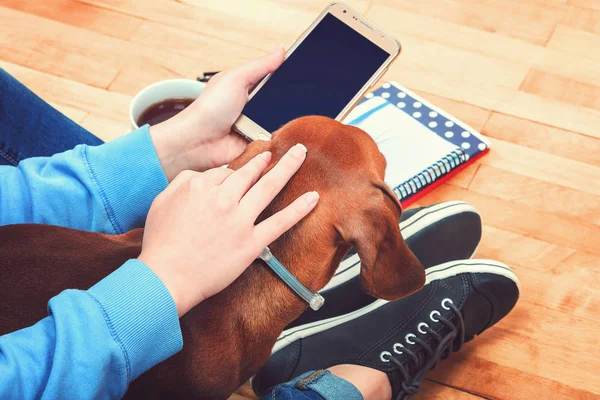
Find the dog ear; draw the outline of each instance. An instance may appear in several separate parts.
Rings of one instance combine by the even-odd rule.
[[[408,295],[422,288],[425,282],[425,274],[424,267],[408,247],[401,235],[399,227],[399,219],[401,212],[400,204],[389,188],[382,183],[375,185],[375,189],[367,199],[368,205],[362,208],[362,212],[348,219],[348,226],[344,226],[344,237],[355,246],[361,261],[361,268],[360,279],[362,290],[376,298],[390,300],[395,300]]]

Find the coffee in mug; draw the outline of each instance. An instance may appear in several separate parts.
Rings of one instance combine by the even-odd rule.
[[[132,100],[129,110],[129,116],[131,128],[135,129],[146,124],[154,125],[167,119],[176,114],[191,104],[195,99],[199,97],[206,84],[195,80],[183,79],[173,79],[164,81],[157,82],[141,90]]]
[[[137,122],[138,127],[147,124],[152,126],[167,120],[180,112],[191,104],[196,99],[192,98],[182,98],[178,99],[168,99],[154,104],[143,111]]]

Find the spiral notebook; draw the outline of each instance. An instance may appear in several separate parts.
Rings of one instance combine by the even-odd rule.
[[[407,206],[489,151],[489,142],[477,131],[398,84],[394,82],[388,82],[378,89],[368,94],[352,111],[343,122],[361,128],[372,136],[387,161],[385,176],[385,182],[391,187],[403,206]]]

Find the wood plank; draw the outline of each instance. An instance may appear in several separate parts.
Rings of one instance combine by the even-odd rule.
[[[600,168],[578,161],[568,159],[496,139],[490,139],[492,150],[480,160],[482,164],[493,166],[507,171],[559,185],[595,195],[600,195]],[[593,181],[597,178],[599,179],[597,184]],[[600,140],[597,147],[600,148]]]
[[[59,103],[51,102],[50,105],[66,116],[72,120],[77,123],[81,123],[85,118],[89,114],[84,111],[68,106]]]
[[[104,116],[119,120],[128,120],[128,109],[130,96],[123,95],[87,85],[82,83],[52,75],[3,61],[0,61],[0,66],[28,87],[44,100],[53,103],[59,103],[65,106],[83,111],[90,114]]]
[[[600,86],[588,84],[574,80],[531,69],[521,87],[522,91],[561,101],[579,106],[600,110]]]
[[[562,51],[547,48],[541,45],[535,45],[524,41],[469,27],[465,25],[444,21],[437,18],[408,12],[392,6],[387,7],[377,3],[368,11],[368,17],[382,25],[403,42],[406,36],[410,36],[489,56],[493,58],[510,61],[516,65],[527,65],[536,69],[594,85],[600,80],[600,73],[595,60],[574,54],[570,57],[565,57]]]
[[[226,13],[237,18],[249,18],[254,19],[259,18],[262,23],[267,24],[273,24],[273,19],[269,20],[269,16],[274,7],[284,9],[290,19],[297,17],[299,13],[307,12],[314,15],[313,19],[326,7],[331,3],[321,0],[284,0],[272,1],[272,0],[249,3],[243,0],[231,0],[226,3],[216,2],[209,2],[201,0],[182,0],[180,2],[200,7],[209,12],[213,12]],[[366,12],[372,2],[369,0],[349,0],[343,2],[362,14]]]
[[[125,62],[120,51],[124,43],[117,39],[111,38],[83,29],[70,27],[66,25],[8,8],[0,7],[0,20],[11,22],[0,24],[0,46],[3,50],[3,60],[28,67],[47,72],[98,87],[106,87],[117,75],[120,65]]]
[[[272,23],[267,26],[263,26],[250,18],[235,18],[225,12],[207,11],[199,7],[181,2],[149,1],[140,6],[137,0],[76,0],[82,3],[89,4],[156,22],[169,26],[190,30],[212,37],[221,39],[240,44],[249,44],[258,49],[265,51],[280,43],[291,44],[294,40],[310,23],[316,16],[312,13],[295,13],[293,18],[289,18],[284,9],[277,7],[269,11],[273,21],[279,21],[279,24]]]
[[[559,269],[561,264],[575,254],[577,250],[531,237],[524,232],[512,232],[503,227],[496,227],[489,224],[487,218],[483,222],[483,229],[482,238],[474,258],[487,258],[497,260],[501,260],[515,270],[518,277],[523,268],[542,276],[551,276],[554,269]],[[532,289],[527,287],[527,293]]]
[[[93,115],[89,115],[81,121],[80,125],[104,141],[107,142],[123,135],[131,130],[131,128],[128,119],[116,119],[103,116]]]
[[[446,79],[467,77],[472,82],[482,82],[492,85],[517,89],[527,74],[529,67],[523,63],[518,63],[466,50],[460,49],[433,41],[420,39],[412,36],[404,35],[400,37],[403,45],[402,55],[393,65],[395,69],[415,68],[424,69]],[[448,62],[432,62],[432,60],[453,60]],[[392,27],[392,35],[394,30]]]
[[[192,47],[199,42],[188,42],[189,56],[181,55],[171,50],[165,35],[180,35],[176,38],[182,42],[185,32],[174,30],[166,31],[157,26],[142,24],[130,42],[102,35],[79,28],[75,28],[7,8],[0,8],[0,16],[5,16],[13,21],[5,31],[11,33],[4,36],[0,35],[0,45],[6,46],[8,56],[3,60],[39,70],[45,71],[93,86],[108,87],[112,90],[133,95],[143,87],[158,80],[185,77],[193,79],[204,70],[221,69],[227,61],[232,62],[250,59],[261,52],[243,46],[228,44],[217,39],[205,39],[200,47],[206,54]],[[43,48],[42,57],[30,57],[31,52],[36,53]],[[12,35],[19,35],[20,39],[16,41],[12,39]],[[12,47],[18,42],[17,51],[12,51]],[[149,36],[153,40],[145,40],[144,35]],[[240,54],[239,58],[234,58],[234,54]]]
[[[574,29],[586,31],[595,34],[600,34],[600,10],[594,10],[573,6],[571,6],[568,13],[561,22],[561,24]]]
[[[123,39],[129,39],[135,32],[143,20],[135,16],[125,14],[98,7],[91,4],[83,4],[73,0],[56,0],[34,1],[10,0],[2,0],[1,5],[16,10],[73,26],[93,31],[104,35],[111,36]]]
[[[564,10],[559,7],[548,7],[538,4],[530,4],[524,3],[516,4],[512,2],[500,2],[492,0],[448,0],[444,1],[432,0],[415,1],[407,0],[381,0],[375,6],[383,5],[399,9],[416,14],[426,15],[436,19],[470,27],[483,31],[492,32],[498,35],[516,38],[535,44],[541,45],[545,44],[555,26],[560,20],[564,14]]]
[[[464,189],[467,189],[477,174],[479,169],[481,165],[480,161],[478,160],[465,168],[456,175],[450,178],[447,183],[451,185],[460,187]]]
[[[594,10],[600,10],[600,3],[596,0],[569,0],[571,4],[579,7],[586,8]]]
[[[253,399],[251,400],[257,399],[257,397],[254,393],[249,382],[247,382],[239,388],[235,393],[239,395],[246,399]]]
[[[548,47],[560,50],[566,53],[573,53],[582,56],[600,60],[600,53],[598,50],[600,47],[600,35],[591,33],[581,30],[575,29],[559,24],[554,32],[547,45]]]
[[[600,226],[600,196],[564,187],[553,183],[532,178],[487,165],[482,165],[468,187],[468,190],[510,201],[516,204],[526,205],[541,211],[564,217],[585,224]]]
[[[157,48],[168,48],[170,52],[174,52],[214,67],[213,69],[221,70],[238,66],[260,56],[265,55],[264,51],[251,47],[235,44],[219,39],[209,37],[187,30],[165,26],[161,24],[147,21],[142,24],[132,38],[132,42],[146,45]],[[203,71],[196,68],[197,74]]]
[[[551,379],[542,378],[534,374],[524,373],[514,368],[502,366],[497,363],[480,358],[469,353],[466,349],[451,356],[449,360],[441,363],[438,369],[429,374],[431,378],[463,389],[487,398],[519,400],[543,399],[564,400],[580,399],[585,400],[598,399],[597,394],[570,386]],[[477,343],[467,344],[471,347],[479,346],[486,336],[476,338]],[[531,339],[522,338],[522,340],[530,343]],[[513,340],[512,338],[501,338],[506,341]],[[520,349],[510,349],[512,353]],[[578,365],[575,369],[581,369]],[[493,342],[498,343],[500,339]]]
[[[425,380],[421,383],[419,393],[411,396],[411,399],[418,400],[478,400],[482,397],[444,385],[438,383],[430,380]]]
[[[582,285],[582,282],[593,282],[600,279],[600,270],[594,266],[600,261],[599,256],[541,241],[527,236],[484,224],[482,240],[478,249],[475,258],[500,259],[514,270],[519,278],[523,289],[522,298],[526,301],[543,308],[584,320],[593,325],[597,323],[600,306],[597,301],[600,289],[589,285]]]
[[[600,138],[600,133],[597,128],[600,124],[600,111],[575,106],[521,91],[469,80],[468,76],[459,78],[455,77],[451,79],[439,76],[435,71],[430,71],[424,68],[414,68],[410,65],[397,62],[391,66],[386,75],[386,79],[395,80],[411,89],[434,94],[513,116],[580,133],[596,138]]]
[[[422,198],[421,204],[428,204],[451,200],[463,200],[474,206],[480,213],[486,224],[513,232],[522,234],[533,238],[597,255],[600,255],[600,250],[597,245],[600,241],[600,228],[590,225],[584,225],[566,218],[547,213],[528,206],[519,204],[478,193],[447,184],[442,185]]]
[[[600,152],[598,139],[563,130],[539,123],[508,115],[494,112],[482,130],[486,136],[513,143],[518,145],[593,165],[600,166]]]

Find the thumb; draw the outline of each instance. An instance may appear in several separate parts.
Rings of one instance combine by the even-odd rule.
[[[240,67],[239,66],[238,72],[247,88],[255,85],[268,74],[276,70],[284,61],[285,51],[282,46],[277,46],[267,54]]]

